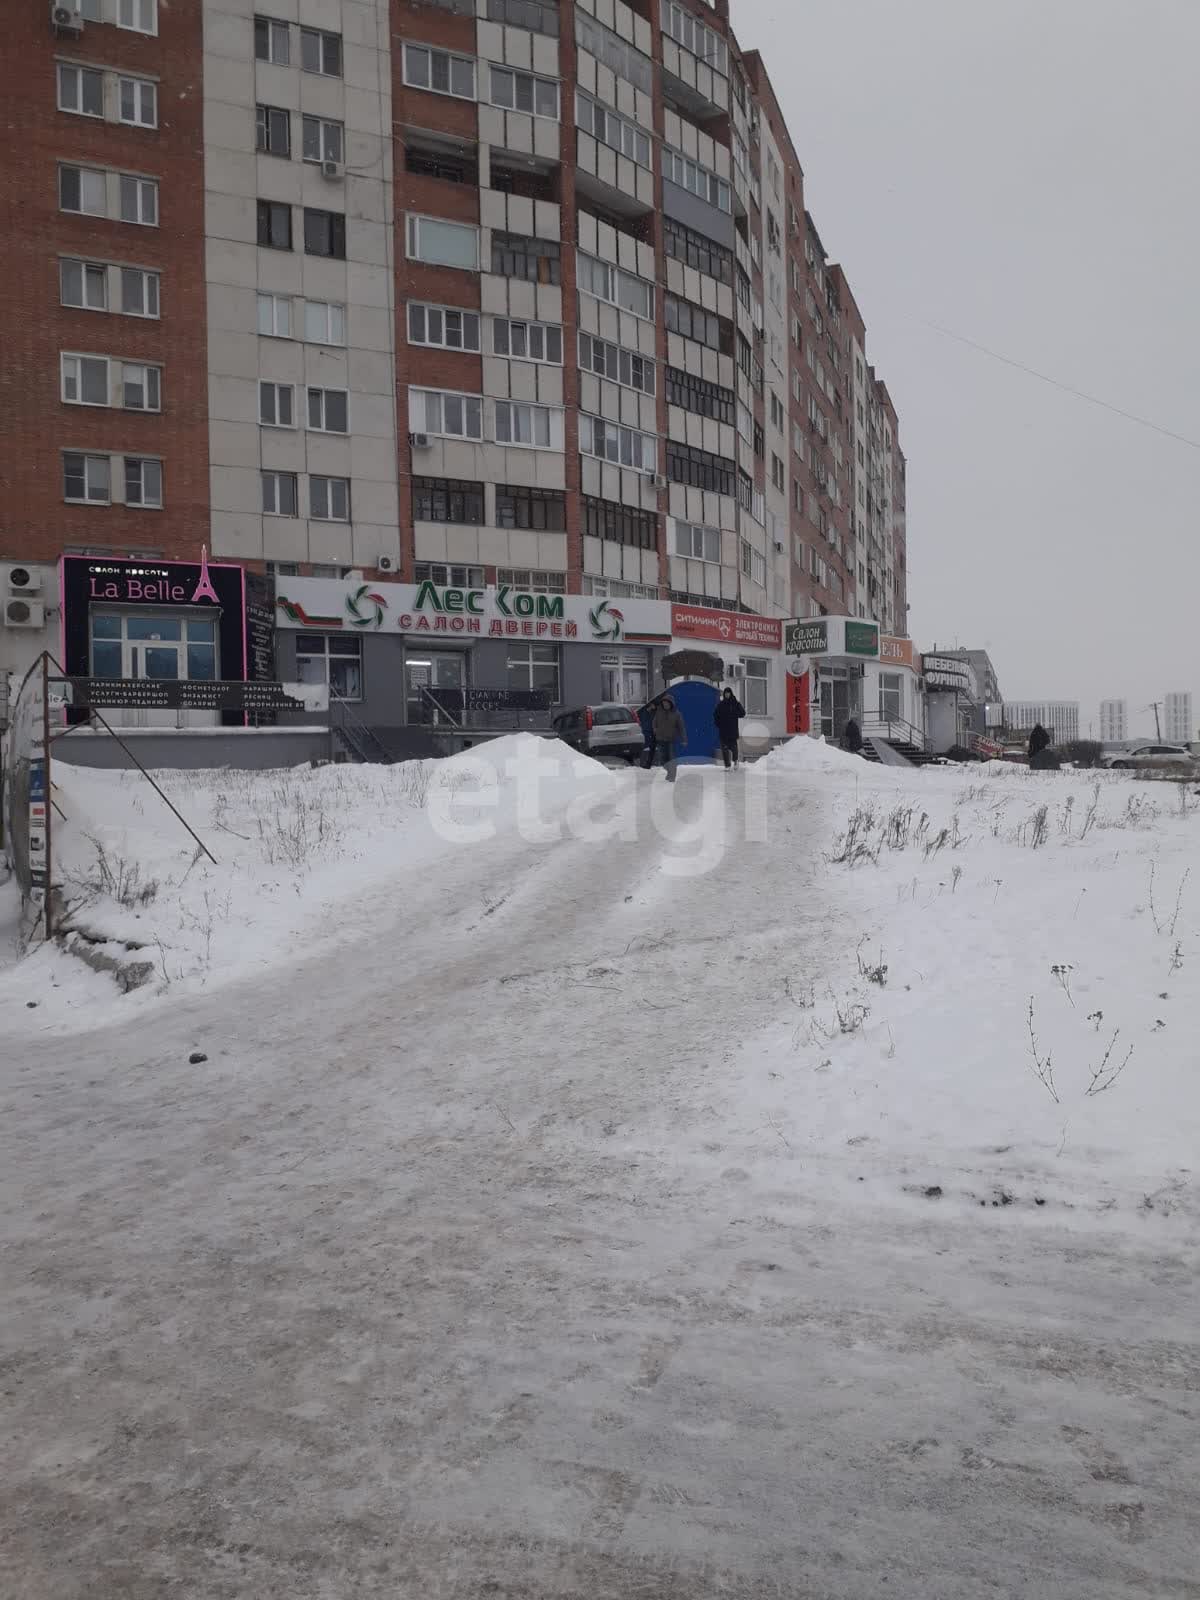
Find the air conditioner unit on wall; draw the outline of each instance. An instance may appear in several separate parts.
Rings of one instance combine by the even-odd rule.
[[[425,433],[410,433],[409,438],[410,445],[414,449],[422,450],[430,448],[431,442],[430,436]]]
[[[5,599],[3,603],[3,625],[10,628],[43,628],[45,621],[45,606],[41,602],[14,597]]]
[[[669,486],[669,480],[667,476],[662,474],[652,474],[652,481],[653,487],[657,490],[666,490]]]
[[[385,554],[379,556],[377,563],[377,567],[380,572],[385,572],[390,573],[395,571],[398,563],[395,557]]]
[[[40,592],[42,587],[42,577],[40,573],[24,565],[12,565],[4,570],[4,586],[9,594],[18,595],[32,595]]]
[[[344,166],[336,160],[326,159],[321,162],[321,173],[324,178],[331,181],[341,181],[344,176]]]
[[[84,20],[80,12],[74,5],[61,3],[61,0],[51,0],[50,19],[53,27],[60,32],[81,35],[84,30]]]

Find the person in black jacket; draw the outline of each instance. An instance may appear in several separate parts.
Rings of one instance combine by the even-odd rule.
[[[739,722],[746,714],[744,708],[734,695],[732,690],[726,687],[714,711],[714,720],[718,733],[725,768],[737,767],[739,763]]]
[[[846,723],[843,732],[843,746],[849,753],[861,753],[863,748],[863,737],[860,726],[852,716]]]
[[[1037,723],[1031,731],[1028,744],[1029,763],[1032,768],[1041,769],[1044,763],[1042,759],[1043,753],[1051,744],[1051,736],[1042,724]]]

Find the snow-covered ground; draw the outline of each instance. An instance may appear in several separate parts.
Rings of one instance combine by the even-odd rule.
[[[572,1597],[705,1600],[710,1596],[1062,1597],[1200,1595],[1196,1245],[1200,955],[1200,811],[1176,786],[1007,768],[895,770],[798,740],[742,774],[612,772],[525,737],[499,741],[486,760],[264,774],[168,773],[165,788],[218,860],[203,859],[159,799],[131,775],[57,767],[71,921],[96,948],[154,970],[130,995],[63,952],[37,948],[0,973],[0,1194],[4,1218],[0,1369],[9,1424],[0,1519],[0,1594],[27,1597]]]

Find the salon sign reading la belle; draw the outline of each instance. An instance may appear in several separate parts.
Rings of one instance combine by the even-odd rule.
[[[601,598],[532,592],[503,584],[484,588],[439,585],[427,580],[417,585],[289,578],[280,581],[276,599],[277,623],[281,628],[397,632],[407,634],[459,636],[465,642],[473,636],[593,642],[667,642],[671,630],[670,605],[664,602],[628,598],[615,602]]]

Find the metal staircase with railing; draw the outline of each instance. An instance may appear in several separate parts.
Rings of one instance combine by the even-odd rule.
[[[347,701],[336,695],[330,695],[329,722],[334,758],[372,764],[392,764],[395,758],[373,731],[357,716]]]
[[[881,742],[905,764],[919,767],[931,763],[935,758],[928,739],[922,731],[903,719],[897,718],[874,717],[863,719],[862,730],[864,744],[862,754],[866,760],[878,763],[887,761],[876,746]]]

